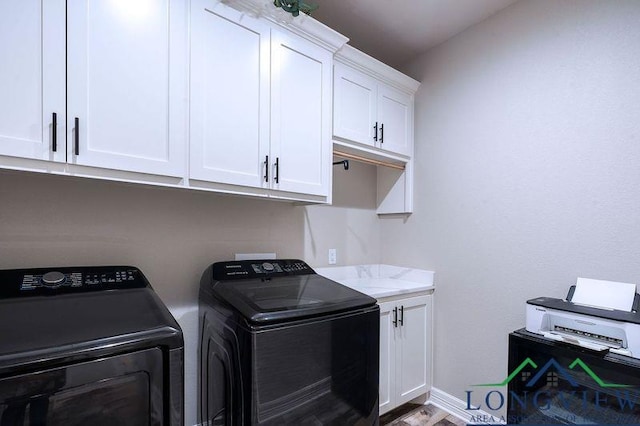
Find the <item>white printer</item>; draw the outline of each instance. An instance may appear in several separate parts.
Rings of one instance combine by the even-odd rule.
[[[560,341],[598,351],[607,351],[640,359],[640,314],[638,310],[640,302],[640,296],[635,291],[635,285],[632,290],[629,310],[623,310],[607,307],[587,305],[575,301],[576,286],[571,286],[566,299],[541,297],[526,301],[526,331],[542,335],[548,339]],[[603,286],[603,299],[611,293]]]

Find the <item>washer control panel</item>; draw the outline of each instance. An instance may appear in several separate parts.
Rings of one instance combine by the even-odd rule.
[[[219,262],[212,265],[214,280],[225,280],[240,279],[261,278],[292,275],[298,275],[313,274],[316,272],[303,261],[295,259],[279,259],[277,260],[253,260],[239,261]]]
[[[32,295],[46,295],[92,291],[147,287],[148,283],[140,271],[136,267],[122,266],[116,267],[73,267],[8,270],[0,271],[0,298],[21,297]]]

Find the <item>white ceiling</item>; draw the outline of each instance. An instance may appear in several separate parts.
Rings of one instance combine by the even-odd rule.
[[[406,63],[427,50],[469,27],[484,20],[517,0],[307,0],[320,6],[312,13],[313,17],[339,32],[350,38],[349,44],[393,67],[399,68]]]

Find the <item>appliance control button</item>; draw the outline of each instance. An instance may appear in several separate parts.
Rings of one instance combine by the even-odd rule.
[[[266,262],[262,264],[262,269],[266,272],[272,272],[274,269],[274,265],[271,263]]]
[[[58,271],[52,271],[45,273],[42,277],[42,284],[49,287],[56,287],[62,285],[66,278],[64,274]]]

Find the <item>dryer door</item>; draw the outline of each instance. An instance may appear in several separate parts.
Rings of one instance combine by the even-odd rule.
[[[58,426],[103,426],[121,425],[142,426],[166,424],[163,412],[163,356],[160,348],[153,348],[120,355],[0,379],[0,426],[24,426],[37,425]]]

